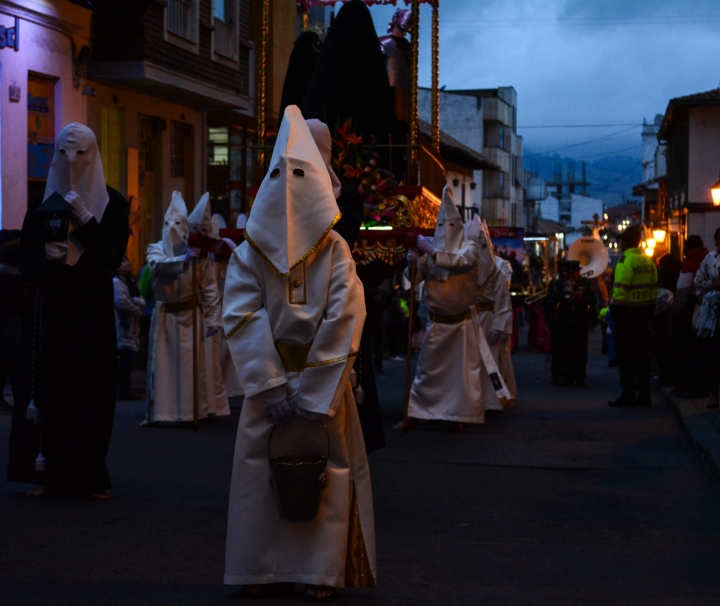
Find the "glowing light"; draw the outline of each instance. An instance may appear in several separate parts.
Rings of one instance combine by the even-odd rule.
[[[654,249],[650,248],[645,248],[644,252],[646,256],[650,257],[654,256]]]
[[[711,189],[712,201],[715,206],[720,206],[720,180],[713,185]]]
[[[647,247],[653,249],[656,247],[656,242],[654,238],[648,238],[646,242],[647,242]]]
[[[658,228],[660,229],[654,229],[653,232],[653,236],[656,241],[660,243],[664,243],[666,236],[666,231],[663,229]]]

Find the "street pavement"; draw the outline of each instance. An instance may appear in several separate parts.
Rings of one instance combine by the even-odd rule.
[[[695,454],[662,391],[656,392],[652,408],[608,409],[607,402],[618,395],[616,369],[606,367],[596,331],[591,337],[588,389],[550,387],[547,356],[525,347],[514,356],[520,392],[517,405],[501,413],[489,414],[485,424],[456,435],[442,424],[427,423],[405,436],[390,429],[401,417],[404,363],[386,361],[386,373],[378,377],[389,447],[370,456],[377,529],[379,587],[373,590],[344,590],[342,600],[349,605],[528,605],[699,606],[720,604],[720,491],[716,478]],[[114,486],[113,498],[106,503],[57,498],[30,499],[21,485],[0,483],[0,606],[33,605],[201,605],[238,603],[233,588],[222,586],[228,492],[237,416],[203,423],[197,433],[188,428],[139,428],[144,409],[140,402],[120,402],[108,461]],[[5,466],[10,417],[0,414],[0,465]],[[281,596],[263,601],[269,605],[301,602],[301,593],[288,586]]]

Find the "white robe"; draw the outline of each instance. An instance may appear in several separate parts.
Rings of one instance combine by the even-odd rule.
[[[236,442],[229,505],[225,576],[225,584],[255,584],[294,582],[333,586],[374,586],[376,581],[374,520],[369,470],[362,434],[349,378],[359,344],[365,314],[363,290],[348,246],[336,233],[331,231],[308,259],[287,278],[281,277],[245,242],[234,251],[226,277],[223,317],[228,344],[245,393]],[[330,436],[329,458],[326,473],[329,485],[322,491],[319,516],[312,520],[300,522],[283,519],[269,480],[268,441],[273,425],[265,415],[259,395],[270,388],[287,384],[291,401],[301,407],[321,414]],[[304,372],[286,372],[274,343],[311,344]],[[278,451],[283,445],[275,445],[274,454],[296,454]]]
[[[168,311],[166,304],[175,305],[192,301],[192,265],[183,261],[183,257],[166,257],[161,242],[148,246],[147,261],[152,272],[150,281],[157,301],[151,325],[147,385],[147,396],[152,405],[148,407],[149,422],[166,421],[164,422],[193,421],[193,311],[189,309],[175,313]],[[197,271],[199,300],[202,307],[202,314],[198,313],[198,418],[205,418],[207,414],[207,392],[204,368],[203,334],[205,326],[218,326],[221,321],[220,299],[216,281],[208,271],[201,271],[200,264]]]
[[[498,342],[494,345],[489,345],[498,368],[513,399],[517,397],[517,388],[510,347],[513,328],[513,318],[511,298],[506,278],[502,271],[497,267],[483,285],[479,286],[477,292],[477,303],[480,305],[493,304],[492,310],[478,312],[479,323],[487,340],[489,340],[491,331],[496,330],[501,332],[508,336],[505,343]],[[486,369],[481,373],[484,404],[485,410],[503,410],[503,406],[496,395]]]
[[[203,338],[202,347],[204,359],[204,371],[206,390],[206,410],[208,414],[218,416],[227,416],[231,415],[222,364],[222,357],[224,337],[224,332],[220,330],[210,337],[205,337],[205,329],[202,333]],[[198,271],[206,272],[215,279],[217,289],[220,299],[218,306],[222,309],[222,291],[219,276],[219,265],[209,256],[199,261]]]
[[[241,385],[225,338],[224,331],[222,331],[220,337],[221,359],[220,363],[224,380],[226,393],[229,398],[243,396],[244,393]],[[224,298],[224,289],[228,265],[228,261],[215,263],[218,279],[218,283],[222,300]]]
[[[485,372],[482,363],[478,338],[479,326],[476,307],[478,248],[474,242],[465,240],[457,253],[436,252],[434,264],[438,267],[449,270],[451,276],[445,281],[439,281],[430,270],[433,261],[423,257],[418,261],[418,279],[426,279],[427,303],[431,313],[431,320],[426,330],[410,395],[409,417],[421,419],[432,419],[466,423],[484,423],[484,412],[481,388],[481,372]],[[469,310],[471,318],[457,323],[449,324],[432,321],[432,314],[455,315]]]

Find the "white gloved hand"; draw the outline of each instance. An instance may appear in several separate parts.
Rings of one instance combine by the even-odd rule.
[[[263,409],[270,421],[275,424],[290,421],[292,418],[292,412],[287,400],[287,394],[284,386],[277,386],[259,394]]]
[[[320,419],[321,415],[318,413],[301,408],[297,407],[299,408],[295,408],[295,412],[296,412],[298,416],[308,421],[315,421]]]
[[[430,256],[434,256],[436,254],[437,250],[429,239],[421,235],[417,236],[417,248],[424,253]]]
[[[132,302],[138,307],[142,309],[146,307],[146,302],[145,300],[142,296],[132,297]]]
[[[190,262],[192,259],[199,258],[201,254],[201,250],[197,248],[188,247],[184,257],[184,262]]]
[[[72,218],[75,225],[80,226],[85,224],[93,218],[93,216],[87,208],[83,200],[76,192],[71,190],[64,198],[67,203],[71,205]]]
[[[46,258],[51,261],[56,260],[61,260],[65,258],[67,254],[68,248],[68,242],[47,242],[45,245]]]
[[[408,263],[417,261],[419,260],[421,255],[420,255],[419,251],[415,248],[409,248],[406,258],[407,258]]]
[[[206,328],[205,337],[209,338],[216,334],[220,331],[221,327],[219,326],[209,326]]]
[[[229,246],[231,251],[233,251],[237,246],[237,245],[232,239],[225,237],[221,239],[224,242]]]
[[[504,333],[503,332],[496,329],[492,329],[489,336],[488,341],[488,343],[492,346],[498,343],[501,339]]]

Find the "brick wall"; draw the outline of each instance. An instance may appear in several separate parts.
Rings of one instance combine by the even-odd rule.
[[[199,29],[198,34],[199,54],[192,52],[165,40],[164,6],[154,1],[129,0],[123,3],[123,8],[114,13],[96,14],[93,19],[92,54],[93,61],[146,61],[198,80],[241,94],[249,94],[250,54],[243,41],[250,39],[250,0],[240,0],[240,39],[239,52],[240,66],[238,70],[212,60],[212,32],[210,28],[212,0],[199,0]]]

